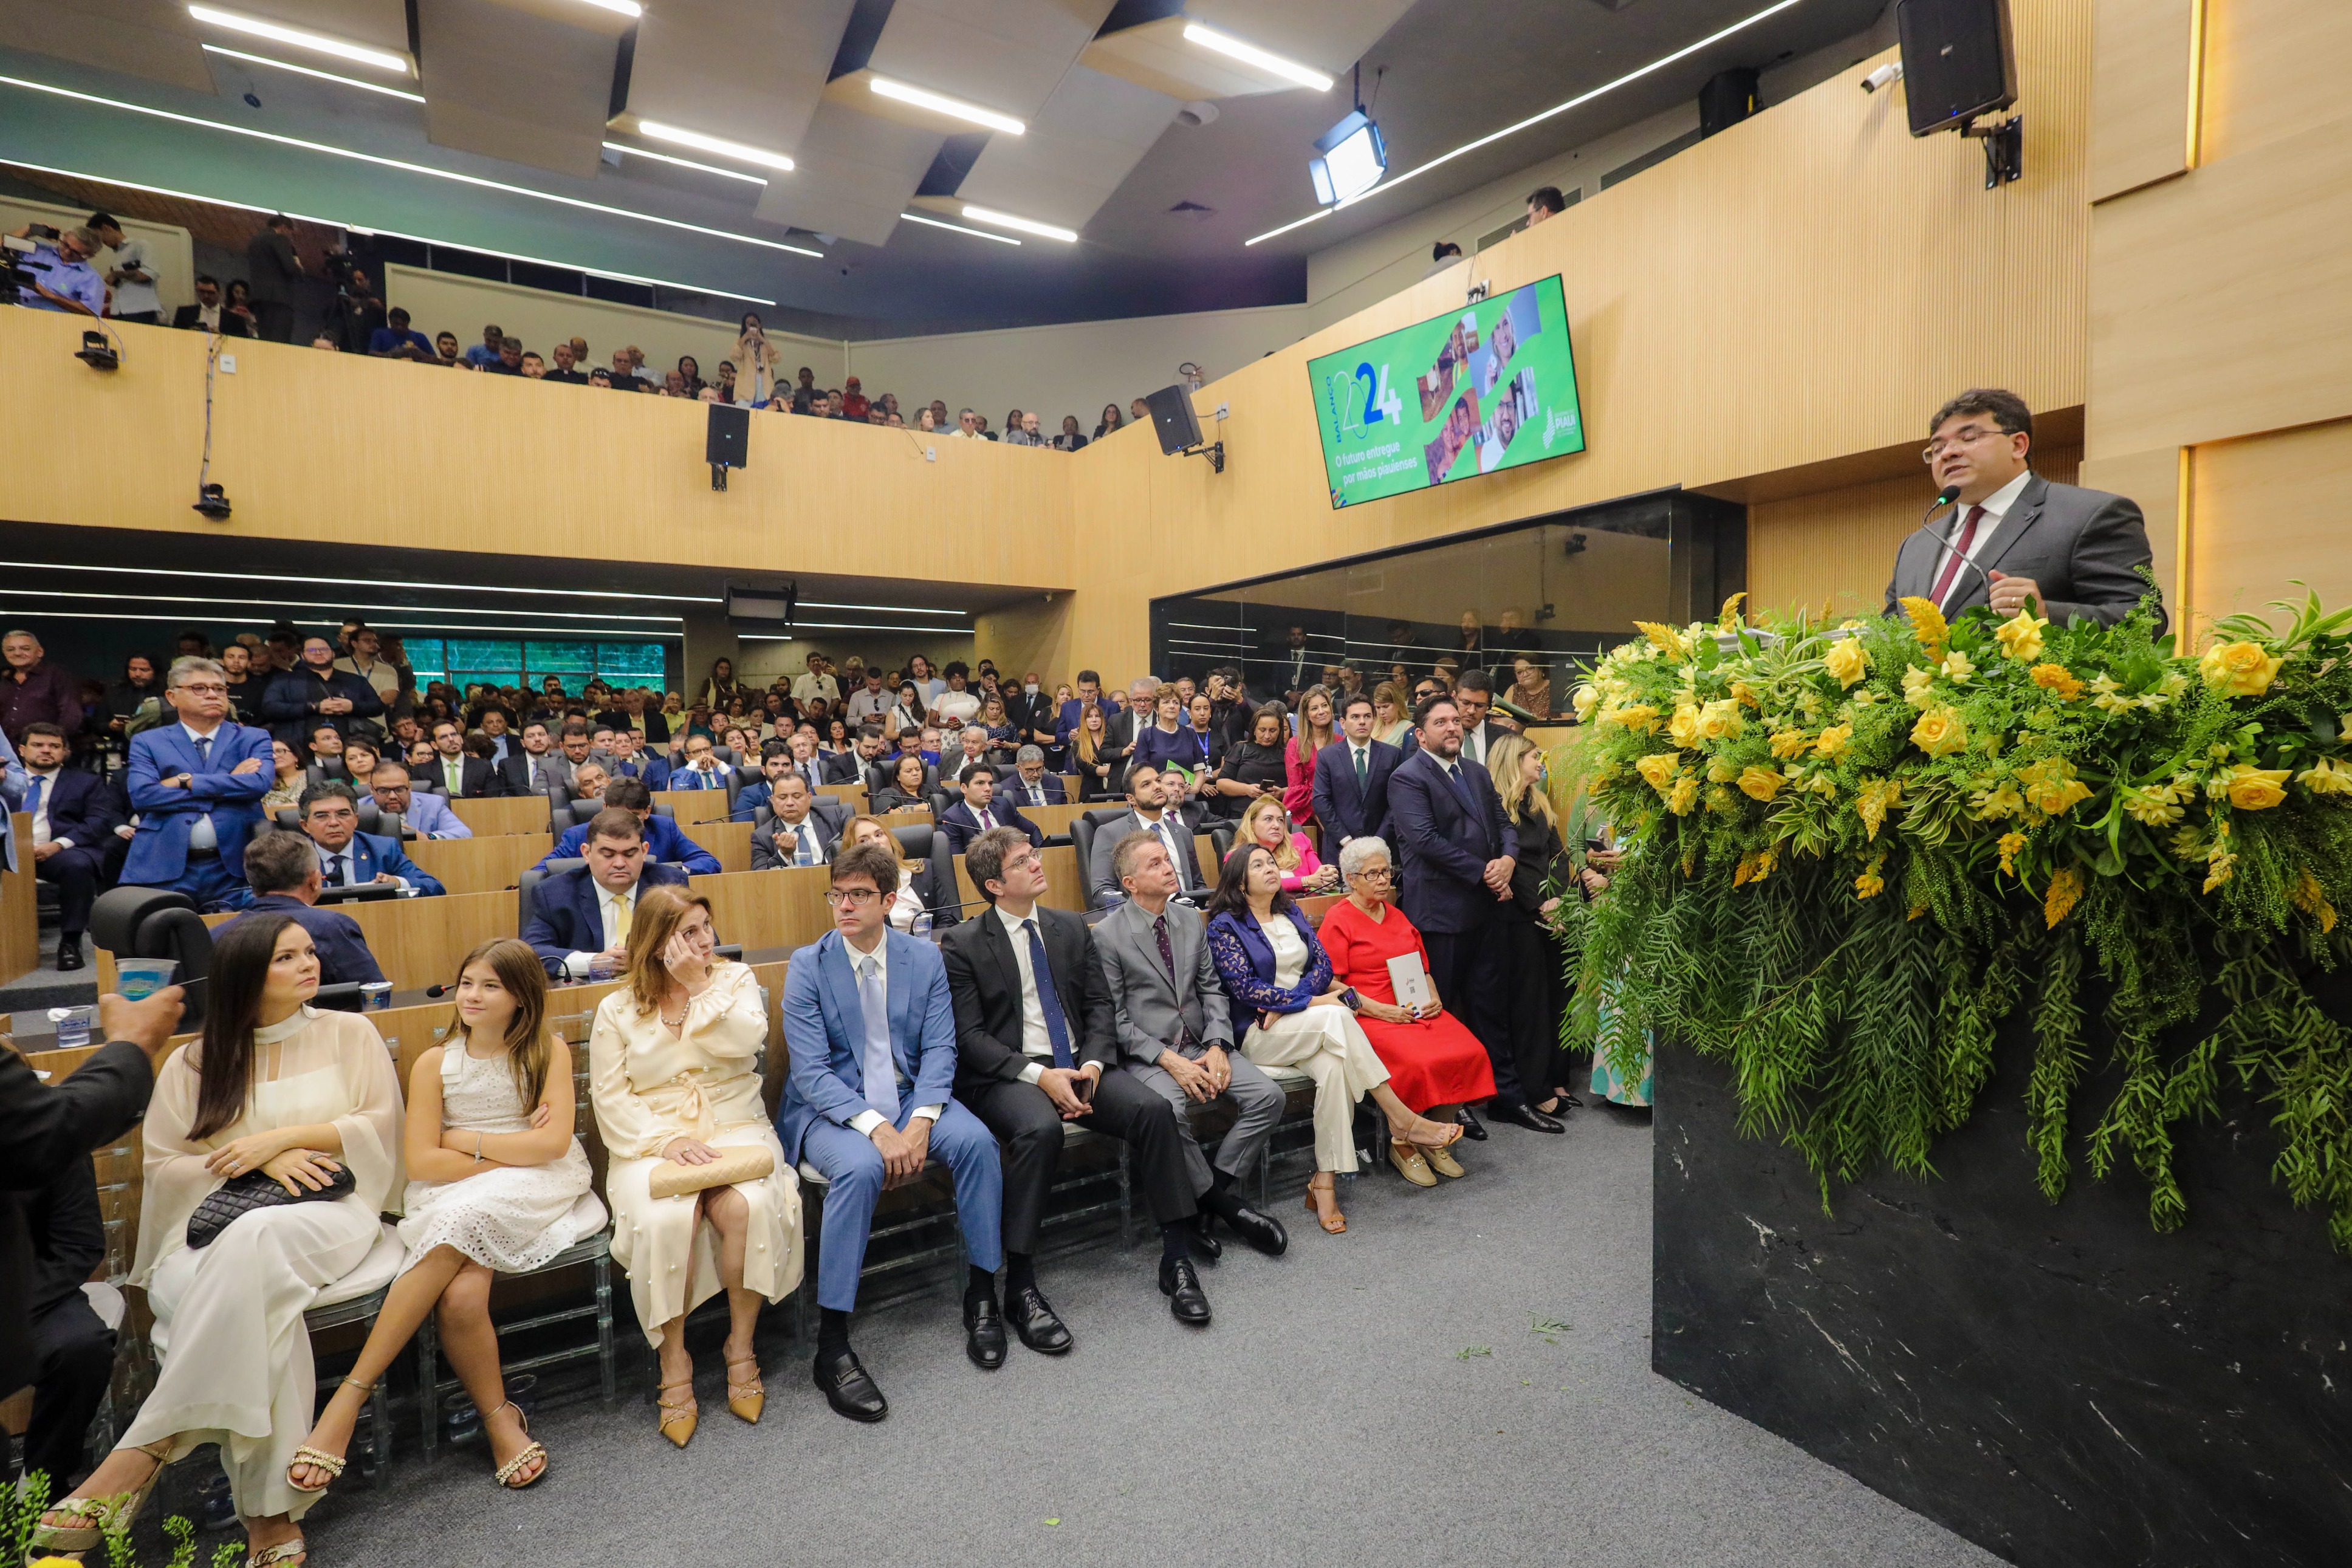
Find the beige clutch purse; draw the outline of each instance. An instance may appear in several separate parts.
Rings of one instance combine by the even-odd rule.
[[[723,1149],[714,1161],[694,1166],[665,1159],[653,1169],[649,1184],[650,1196],[657,1198],[687,1195],[713,1187],[764,1178],[774,1172],[774,1157],[768,1148],[754,1145]]]

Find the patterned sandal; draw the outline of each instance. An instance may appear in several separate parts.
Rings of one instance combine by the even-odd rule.
[[[499,1484],[510,1490],[525,1490],[545,1477],[549,1454],[542,1444],[534,1440],[495,1471],[495,1478]],[[489,1414],[494,1416],[507,1409],[514,1409],[527,1437],[529,1436],[527,1416],[509,1399]],[[540,1469],[527,1479],[520,1481],[514,1479],[535,1458],[540,1463]]]
[[[755,1354],[740,1359],[727,1359],[728,1406],[731,1413],[747,1423],[757,1424],[764,1408],[764,1387],[757,1358]],[[739,1375],[741,1370],[748,1368],[748,1375]]]
[[[37,1523],[29,1544],[36,1553],[78,1553],[100,1549],[108,1530],[127,1531],[144,1506],[168,1460],[172,1440],[165,1439],[139,1449],[155,1462],[144,1482],[124,1492],[107,1496],[68,1499],[47,1510]]]
[[[294,1490],[313,1495],[322,1492],[343,1474],[347,1462],[347,1456],[331,1454],[305,1443],[296,1450],[288,1470],[288,1483]],[[295,1470],[307,1466],[325,1470],[331,1478],[327,1483],[314,1487],[304,1487],[293,1479]],[[361,1389],[363,1403],[366,1396],[373,1392],[375,1385],[360,1383],[346,1376],[342,1384]]]
[[[247,1558],[247,1568],[277,1568],[283,1564],[299,1564],[307,1562],[307,1543],[299,1534],[291,1539],[257,1552],[249,1552]]]

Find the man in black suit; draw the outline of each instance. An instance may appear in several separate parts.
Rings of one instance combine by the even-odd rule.
[[[546,722],[534,718],[522,727],[519,746],[510,746],[505,757],[497,763],[506,796],[550,795],[553,787],[569,786],[571,768],[556,747]]]
[[[965,765],[958,779],[963,800],[944,812],[938,824],[948,839],[951,854],[965,853],[973,839],[992,829],[1006,828],[1019,831],[1034,848],[1043,848],[1045,834],[1007,800],[996,799],[994,791],[996,770],[991,763],[981,762]]]
[[[1509,898],[1517,838],[1485,767],[1463,757],[1460,705],[1443,693],[1423,701],[1416,713],[1419,747],[1391,772],[1387,798],[1404,886],[1400,905],[1423,936],[1435,988],[1488,1051],[1497,1089],[1489,1113],[1535,1130],[1559,1134],[1562,1124],[1531,1107],[1517,1077],[1505,1010],[1507,981],[1496,925],[1500,900]],[[1475,1126],[1465,1107],[1465,1127]]]
[[[1061,776],[1047,771],[1042,747],[1026,743],[1016,751],[1013,774],[1001,780],[1003,790],[1013,805],[1039,807],[1067,803],[1067,789]]]
[[[441,720],[433,726],[431,738],[436,756],[434,762],[422,768],[416,778],[430,792],[454,799],[498,798],[507,795],[507,779],[493,761],[465,753],[463,730],[454,721]]]
[[[857,729],[853,750],[836,752],[824,760],[823,781],[828,784],[845,785],[863,782],[867,769],[882,756],[883,737],[878,726],[867,725]]]
[[[207,330],[229,337],[245,338],[251,336],[247,319],[226,309],[219,282],[211,275],[202,275],[195,281],[196,303],[181,305],[176,308],[172,324],[175,329]]]
[[[772,791],[765,802],[768,817],[756,827],[751,841],[751,870],[761,871],[797,865],[828,864],[838,846],[841,831],[848,814],[845,804],[831,797],[813,797],[803,779],[784,769],[773,781]]]
[[[1205,1326],[1211,1315],[1191,1252],[1197,1206],[1182,1145],[1188,1139],[1169,1103],[1130,1074],[1116,1072],[1120,1050],[1109,988],[1091,934],[1080,915],[1037,906],[1047,882],[1039,852],[1013,829],[983,832],[966,851],[966,866],[992,908],[952,927],[940,944],[956,1017],[959,1053],[954,1095],[1004,1143],[1003,1242],[1008,1259],[1004,1313],[1025,1345],[1054,1355],[1070,1349],[1071,1335],[1036,1287],[1034,1256],[1047,1194],[1054,1183],[1066,1121],[1129,1142],[1135,1176],[1163,1239],[1159,1281],[1179,1322]]]
[[[1474,667],[1463,670],[1454,682],[1454,692],[1460,714],[1463,737],[1462,756],[1484,768],[1492,747],[1513,731],[1488,717],[1493,701],[1493,680],[1485,668]]]
[[[246,877],[256,896],[245,912],[226,925],[272,912],[291,915],[311,938],[320,962],[321,985],[380,982],[385,978],[366,943],[364,932],[353,918],[336,910],[315,907],[324,884],[318,854],[310,837],[299,832],[272,831],[256,835],[246,850]]]
[[[1390,834],[1389,779],[1405,757],[1401,749],[1373,738],[1374,706],[1370,697],[1359,694],[1345,699],[1340,715],[1341,737],[1317,754],[1313,790],[1313,810],[1333,864],[1339,847],[1354,837],[1376,837],[1387,840]]]
[[[2001,619],[2011,618],[2032,599],[2039,615],[2061,628],[2078,616],[2110,626],[2130,612],[2150,587],[2141,574],[2153,561],[2142,515],[2135,502],[2119,496],[2050,482],[2030,470],[2033,417],[2017,394],[2001,389],[1969,389],[1943,406],[1933,418],[1926,456],[1939,487],[1955,492],[1955,513],[1939,526],[1922,526],[1901,544],[1885,598],[1885,612],[1895,613],[1901,597],[1930,598],[1948,619],[1986,603]],[[2167,622],[2159,610],[2158,634]]]
[[[1281,643],[1267,647],[1266,655],[1277,667],[1274,685],[1294,705],[1297,694],[1312,683],[1317,670],[1303,625],[1286,625]]]
[[[116,831],[126,820],[116,811],[112,794],[96,775],[64,767],[68,743],[61,727],[44,721],[26,725],[20,757],[30,776],[22,809],[32,816],[35,870],[37,879],[58,888],[60,939],[57,963],[60,971],[84,967],[81,942]]]

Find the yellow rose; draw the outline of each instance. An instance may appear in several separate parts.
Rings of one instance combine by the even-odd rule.
[[[1667,808],[1675,815],[1687,815],[1696,801],[1700,786],[1696,778],[1685,775],[1675,780],[1666,799]]]
[[[1660,753],[1643,756],[1635,764],[1636,770],[1655,789],[1663,794],[1666,791],[1679,770],[1679,758],[1677,753]]]
[[[1601,694],[1595,686],[1590,684],[1577,685],[1571,695],[1571,703],[1577,718],[1580,723],[1589,722],[1593,710],[1601,701]]]
[[[1847,638],[1832,645],[1823,660],[1824,669],[1844,688],[1850,688],[1865,677],[1869,669],[1869,657],[1856,639]]]
[[[2050,663],[2034,664],[2030,673],[2031,678],[2036,686],[2051,691],[2063,701],[2072,701],[2081,697],[2085,685],[2063,665]]]
[[[1699,743],[1697,726],[1699,709],[1694,704],[1683,704],[1676,707],[1668,727],[1669,736],[1678,747],[1686,749],[1696,749]]]
[[[2352,794],[2352,770],[2332,759],[2323,759],[2298,776],[2296,780],[2304,784],[2317,795]]]
[[[1853,727],[1850,724],[1832,726],[1824,728],[1814,743],[1816,755],[1825,759],[1834,759],[1843,754],[1852,737]]]
[[[1744,730],[1744,721],[1736,703],[1727,698],[1709,702],[1700,708],[1696,720],[1696,732],[1703,740],[1716,742],[1737,738]]]
[[[2249,810],[2269,809],[2282,804],[2286,798],[2283,786],[2291,775],[2289,769],[2261,769],[2242,764],[2229,770],[2226,790],[2228,800],[2234,808]]]
[[[1644,704],[1613,709],[1603,714],[1601,723],[1616,723],[1633,733],[1647,733],[1654,729],[1657,724],[1657,709]]]
[[[1813,745],[1812,738],[1801,729],[1777,731],[1769,737],[1769,750],[1775,758],[1785,760],[1801,756]]]
[[[1718,757],[1709,761],[1706,775],[1709,781],[1716,784],[1726,784],[1734,781],[1738,776],[1739,768],[1733,764]]]
[[[2049,625],[2049,621],[2033,615],[2030,609],[2021,609],[2017,615],[1995,629],[1995,635],[2007,657],[2021,662],[2038,661],[2043,651],[2042,629]]]
[[[1957,753],[1966,746],[1968,738],[1965,724],[1956,711],[1946,706],[1937,706],[1925,712],[1910,732],[1910,740],[1931,757],[1940,758]]]
[[[2198,669],[2208,685],[2231,695],[2258,696],[2264,694],[2273,682],[2284,662],[2284,655],[2270,656],[2258,643],[2217,643],[2200,657]]]
[[[1737,787],[1754,800],[1760,801],[1771,801],[1785,781],[1783,775],[1776,769],[1756,765],[1751,765],[1744,768],[1737,780]]]

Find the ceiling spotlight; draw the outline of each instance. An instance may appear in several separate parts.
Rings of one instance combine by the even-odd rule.
[[[257,37],[391,71],[406,76],[411,68],[404,56],[202,5],[190,4],[186,8],[192,18],[207,25]]]
[[[583,0],[586,4],[633,18],[642,17],[644,7],[635,0]]]
[[[640,119],[636,123],[637,132],[651,139],[689,147],[704,152],[786,172],[795,168],[793,159],[783,155],[734,141]]]
[[[1017,136],[1025,134],[1025,124],[1018,119],[887,78],[877,76],[869,78],[869,89],[876,94]]]
[[[1076,231],[995,211],[992,209],[967,204],[961,207],[961,215],[972,220],[1066,243],[1075,243],[1081,237]]]
[[[996,235],[909,212],[901,212],[901,220],[1019,247],[1022,242],[1008,235]]]
[[[1349,201],[1376,186],[1386,172],[1385,146],[1377,124],[1359,108],[1313,144],[1318,156],[1310,160],[1310,173],[1318,203],[1327,207]]]
[[[1236,59],[1276,76],[1318,91],[1328,91],[1334,84],[1334,78],[1311,68],[1271,53],[1248,43],[1197,23],[1187,24],[1182,36],[1189,42]]]

